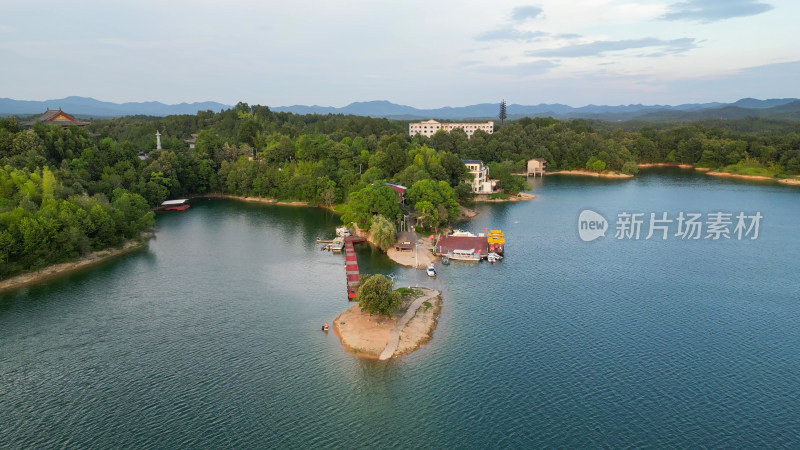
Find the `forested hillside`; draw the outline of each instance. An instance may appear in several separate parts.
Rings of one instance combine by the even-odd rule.
[[[130,117],[94,122],[86,129],[38,125],[25,131],[14,117],[0,120],[0,278],[63,260],[131,238],[153,223],[151,208],[168,198],[213,192],[333,205],[355,200],[344,207],[348,216],[365,220],[380,210],[374,197],[396,195],[378,187],[382,181],[408,185],[411,205],[431,227],[451,221],[457,213],[453,201],[469,201],[470,192],[462,159],[483,159],[502,188],[512,194],[524,188],[524,180],[510,174],[523,169],[526,159],[541,157],[549,161],[548,170],[583,168],[636,172],[636,163],[670,161],[780,176],[800,173],[800,136],[792,124],[755,118],[756,127],[745,121],[670,126],[665,128],[529,117],[508,123],[490,135],[479,131],[469,140],[461,129],[428,138],[407,136],[408,122],[339,115],[300,115],[272,112],[267,107],[239,104],[230,110],[158,118]],[[156,150],[155,130],[162,132],[163,150]],[[384,213],[392,220],[399,213],[390,204]],[[194,133],[198,134],[194,150],[185,141]]]

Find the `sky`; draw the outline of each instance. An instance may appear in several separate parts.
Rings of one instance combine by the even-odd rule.
[[[800,3],[796,0],[737,0],[631,1],[627,0],[453,1],[210,1],[206,0],[27,2],[0,0],[0,96],[21,100],[44,100],[76,95],[114,102],[159,101],[166,103],[209,101],[234,104],[240,101],[271,106],[304,105],[343,106],[355,101],[384,100],[420,108],[494,103],[504,99],[510,104],[564,103],[575,107],[590,104],[676,104],[718,101],[731,102],[745,97],[766,98],[800,97],[800,35],[797,31]]]

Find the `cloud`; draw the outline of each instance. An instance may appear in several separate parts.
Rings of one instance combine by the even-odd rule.
[[[687,0],[689,1],[674,3],[668,6],[668,11],[659,18],[665,20],[690,20],[699,21],[703,23],[709,23],[736,17],[743,17],[756,15],[774,9],[772,5],[754,0]]]
[[[744,68],[715,75],[663,82],[668,92],[686,99],[713,99],[719,101],[733,101],[745,97],[751,97],[764,99],[773,98],[800,97],[800,91],[797,85],[797,80],[800,76],[800,61],[788,61]]]
[[[478,66],[474,69],[479,72],[488,73],[511,76],[517,78],[524,78],[544,74],[560,65],[555,62],[547,60],[540,60],[538,61],[527,62],[514,65],[499,66],[495,65],[491,66]]]
[[[694,38],[682,38],[670,40],[665,40],[654,38],[644,38],[642,39],[633,39],[614,41],[599,41],[583,44],[574,44],[552,49],[535,50],[526,52],[526,56],[551,57],[585,57],[598,56],[604,53],[622,51],[630,49],[651,48],[659,48],[661,51],[657,52],[660,56],[679,54],[698,47],[697,42]]]
[[[522,31],[509,27],[505,27],[487,31],[475,37],[476,40],[483,41],[505,40],[516,41],[533,41],[549,35],[548,33],[537,31]]]
[[[512,19],[517,22],[522,22],[530,19],[534,19],[542,14],[543,10],[539,6],[529,5],[514,8],[512,12]]]

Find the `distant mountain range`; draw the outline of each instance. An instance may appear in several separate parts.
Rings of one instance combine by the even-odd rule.
[[[800,120],[800,100],[793,98],[758,100],[751,98],[745,98],[733,103],[722,103],[718,102],[674,105],[591,105],[576,107],[560,104],[519,105],[511,104],[507,106],[508,119],[513,119],[528,116],[549,116],[562,119],[584,118],[614,121],[636,119],[658,121],[686,121],[706,119],[734,119],[748,117],[774,117]],[[228,109],[232,106],[215,102],[187,103],[169,105],[158,102],[119,103],[105,102],[90,98],[73,96],[62,99],[42,101],[22,101],[0,97],[0,115],[29,115],[42,113],[47,109],[61,109],[76,116],[102,118],[136,115],[162,116],[180,114],[195,114],[199,111]],[[345,107],[306,106],[302,105],[271,107],[272,111],[302,114],[337,114],[367,116],[403,120],[436,119],[453,120],[476,119],[491,120],[496,118],[499,111],[499,103],[486,103],[460,107],[447,107],[431,109],[421,109],[384,101],[353,102]]]
[[[185,103],[170,105],[159,102],[140,102],[118,103],[106,102],[86,97],[71,96],[67,98],[42,101],[31,101],[15,100],[7,98],[0,98],[0,115],[27,115],[44,113],[48,109],[61,109],[70,114],[85,118],[89,117],[104,118],[137,115],[164,116],[182,114],[195,114],[199,111],[211,110],[216,112],[232,107],[216,102]]]
[[[750,98],[746,98],[730,104],[718,102],[674,105],[643,105],[639,104],[612,106],[604,105],[589,105],[581,107],[573,107],[562,104],[551,104],[527,105],[511,104],[507,106],[508,118],[513,119],[528,116],[549,116],[562,119],[585,118],[616,121],[636,119],[655,120],[695,120],[713,118],[739,118],[751,116],[772,117],[780,117],[800,119],[800,101],[794,98],[761,100]],[[460,107],[447,107],[432,109],[419,109],[386,101],[371,101],[369,102],[356,102],[341,108],[331,107],[298,105],[281,107],[270,107],[274,111],[292,112],[299,114],[347,114],[405,120],[430,119],[430,118],[451,120],[468,119],[496,119],[499,111],[499,103],[486,103]]]

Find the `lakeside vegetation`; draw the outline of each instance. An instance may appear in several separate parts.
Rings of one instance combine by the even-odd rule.
[[[26,131],[15,118],[0,119],[0,278],[78,257],[96,249],[120,244],[153,224],[152,208],[166,199],[209,193],[302,201],[343,211],[343,220],[355,222],[366,231],[380,222],[375,234],[385,248],[394,234],[388,225],[396,225],[404,213],[413,212],[423,228],[430,229],[448,224],[458,217],[458,204],[470,202],[472,196],[463,159],[483,159],[507,196],[525,189],[524,179],[511,174],[524,170],[527,159],[546,158],[549,171],[585,169],[635,173],[637,163],[664,162],[683,163],[733,173],[783,178],[800,173],[800,130],[796,122],[760,118],[691,124],[611,123],[584,120],[562,121],[549,118],[525,118],[507,123],[490,135],[478,130],[470,140],[461,129],[428,137],[407,137],[408,122],[356,116],[277,113],[268,108],[241,103],[229,110],[159,118],[138,116],[92,122],[86,129],[38,124]],[[398,193],[382,183],[407,185],[405,203],[399,203]],[[163,150],[156,150],[155,130],[161,130]],[[195,149],[184,142],[194,133],[198,134]]]

